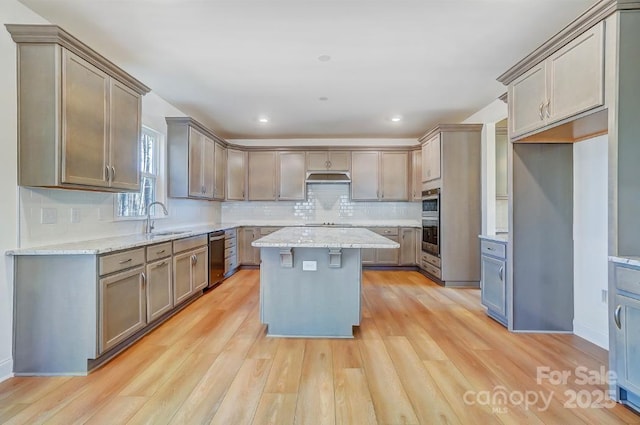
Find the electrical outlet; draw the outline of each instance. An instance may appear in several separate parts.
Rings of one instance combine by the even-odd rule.
[[[41,224],[56,224],[57,222],[57,209],[55,208],[42,208],[41,211]]]
[[[317,262],[315,261],[303,261],[303,268],[302,266],[303,271],[317,271]]]
[[[81,216],[80,209],[78,208],[71,208],[70,211],[70,222],[73,223],[79,223],[81,220]]]
[[[601,292],[601,299],[603,303],[607,303],[608,299],[608,290],[604,289]]]

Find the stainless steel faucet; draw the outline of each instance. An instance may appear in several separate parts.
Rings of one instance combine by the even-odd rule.
[[[168,211],[166,207],[162,202],[156,201],[147,205],[146,210],[147,214],[145,230],[145,234],[150,234],[154,228],[154,224],[151,220],[151,207],[155,205],[160,205],[162,208],[165,215],[168,215]]]

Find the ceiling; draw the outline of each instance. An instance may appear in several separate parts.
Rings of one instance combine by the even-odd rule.
[[[54,24],[58,24],[147,85],[161,97],[225,138],[414,138],[440,123],[457,123],[502,95],[507,89],[494,79],[587,9],[596,0],[233,0],[20,0],[24,4]]]

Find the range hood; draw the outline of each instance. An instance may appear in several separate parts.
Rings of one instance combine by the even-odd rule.
[[[315,171],[311,172],[306,172],[306,183],[350,183],[350,177],[349,172],[337,171]]]

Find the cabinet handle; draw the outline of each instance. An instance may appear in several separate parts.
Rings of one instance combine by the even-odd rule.
[[[550,104],[551,100],[549,99],[546,103],[545,105],[546,117],[549,118],[550,118]]]
[[[544,102],[542,102],[539,106],[539,116],[540,120],[543,120],[544,118],[544,114],[543,110],[544,106]]]
[[[503,280],[503,278],[504,266],[501,266],[499,270],[499,278],[502,282]]]
[[[621,320],[620,318],[622,307],[621,305],[618,305],[615,310],[614,313],[614,320],[616,325],[618,329],[621,329]]]
[[[330,161],[328,161],[328,168],[330,169],[332,166],[332,162]]]
[[[111,166],[111,179],[112,181],[115,180],[116,172],[115,167],[113,166]]]
[[[146,275],[143,271],[141,274],[141,275],[143,287],[146,285],[146,279],[147,281]]]
[[[106,165],[105,168],[105,180],[109,181],[110,179],[110,170],[108,165]]]
[[[119,264],[124,264],[128,263],[132,261],[132,258],[128,258],[130,259],[120,261]]]
[[[491,247],[487,247],[487,250],[492,251],[496,250],[495,249]]]
[[[161,250],[156,252],[156,254],[159,254],[157,255],[164,253],[165,253],[166,250],[164,249]]]
[[[153,267],[156,268],[161,267],[167,264],[167,262],[165,261],[162,262],[157,264]]]
[[[328,170],[329,166],[329,161],[327,161],[329,160],[325,161],[325,168],[327,168]]]

